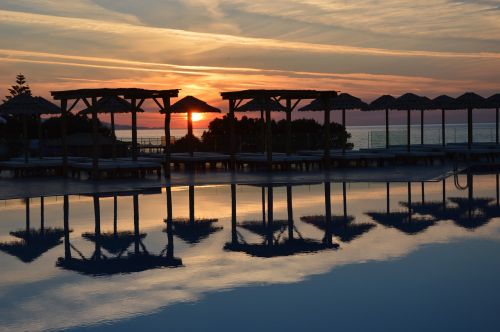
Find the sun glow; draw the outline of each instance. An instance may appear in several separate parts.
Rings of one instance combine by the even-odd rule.
[[[194,112],[192,114],[192,120],[193,122],[197,122],[202,120],[204,119],[204,115],[202,113],[198,113]]]

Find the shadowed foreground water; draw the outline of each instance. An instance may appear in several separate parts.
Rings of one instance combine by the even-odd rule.
[[[322,183],[292,186],[231,185],[190,187],[67,197],[50,197],[3,201],[0,207],[0,312],[1,330],[106,330],[115,331],[161,329],[175,331],[198,330],[226,330],[251,331],[331,329],[356,331],[363,330],[431,330],[490,331],[499,329],[500,285],[500,201],[497,175],[463,175],[445,181],[422,183]]]

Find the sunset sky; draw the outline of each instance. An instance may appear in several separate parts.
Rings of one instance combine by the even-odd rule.
[[[486,96],[500,92],[500,1],[492,0],[463,1],[453,0],[422,0],[413,2],[398,0],[361,0],[357,1],[311,0],[77,0],[69,1],[47,0],[0,0],[0,80],[3,96],[19,72],[27,76],[34,94],[49,97],[49,91],[93,87],[135,87],[157,89],[181,89],[180,97],[194,95],[226,110],[227,104],[221,100],[219,92],[251,88],[330,89],[350,93],[369,101],[381,94],[400,94],[408,91],[432,97],[445,93],[455,96],[466,91],[474,91]],[[160,115],[154,112],[139,116],[140,125],[156,126]],[[376,120],[374,115],[364,116],[358,112],[349,117],[350,124],[364,124]],[[184,127],[185,119],[175,118],[173,127]],[[197,123],[199,127],[206,126],[206,119]],[[295,118],[305,115],[295,114]]]

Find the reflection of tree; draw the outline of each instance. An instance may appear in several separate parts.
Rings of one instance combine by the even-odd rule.
[[[16,257],[22,261],[28,263],[33,261],[49,250],[61,244],[63,240],[61,240],[64,235],[64,230],[57,228],[47,228],[43,230],[15,231],[9,233],[13,236],[21,240],[19,241],[15,241],[0,243],[0,250]]]
[[[347,216],[347,219],[343,216],[332,216],[331,219],[330,232],[331,230],[332,235],[336,236],[343,242],[350,242],[355,239],[359,237],[365,233],[371,230],[375,225],[371,223],[353,223],[355,218],[352,216]],[[301,217],[301,220],[306,223],[313,225],[322,231],[326,231],[327,229],[326,219],[324,215],[318,215],[316,216],[305,216]]]

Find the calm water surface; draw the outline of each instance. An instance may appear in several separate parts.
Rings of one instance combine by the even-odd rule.
[[[452,176],[444,182],[412,183],[320,183],[296,186],[257,186],[235,185],[171,188],[170,195],[165,188],[139,193],[115,193],[91,196],[47,197],[43,199],[44,227],[41,231],[41,198],[3,201],[0,205],[0,330],[103,330],[108,331],[147,330],[222,330],[255,331],[331,329],[346,331],[375,330],[383,331],[422,330],[498,331],[500,327],[500,215],[497,175]],[[166,217],[170,201],[172,205],[171,219]],[[332,217],[324,218],[330,208]]]

